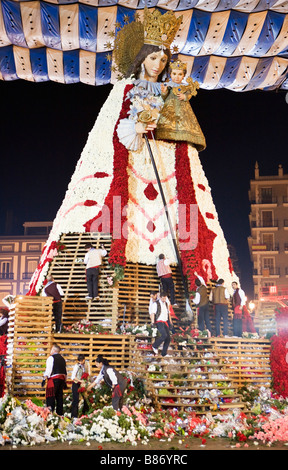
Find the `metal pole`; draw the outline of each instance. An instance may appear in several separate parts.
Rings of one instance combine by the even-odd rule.
[[[179,252],[171,220],[166,201],[161,182],[155,161],[151,147],[148,138],[146,134],[144,134],[145,141],[146,143],[157,181],[161,196],[165,211],[166,216],[168,223],[175,251],[181,276],[185,294],[186,300],[186,308],[191,310],[189,303],[189,295],[187,283],[183,271],[182,263]]]

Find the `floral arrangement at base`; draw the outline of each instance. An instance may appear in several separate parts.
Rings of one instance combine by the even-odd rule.
[[[276,315],[275,316],[277,324],[278,335],[273,335],[270,339],[271,343],[270,354],[270,363],[272,378],[272,385],[276,392],[284,397],[288,397],[288,358],[287,354],[288,334],[288,308],[280,308],[275,311]]]
[[[0,399],[0,445],[10,444],[16,446],[20,445],[29,446],[52,442],[88,442],[93,440],[100,443],[108,442],[129,443],[136,447],[138,443],[146,444],[153,439],[170,440],[174,437],[185,438],[200,438],[203,445],[208,439],[217,437],[224,438],[236,446],[262,445],[271,446],[276,443],[288,443],[288,401],[282,397],[276,396],[268,389],[264,388],[243,387],[240,391],[250,413],[245,413],[238,409],[232,409],[224,414],[197,416],[194,411],[180,412],[176,409],[154,411],[156,410],[144,400],[139,400],[135,403],[125,403],[121,412],[117,412],[108,404],[99,405],[90,413],[75,420],[71,419],[67,413],[62,417],[58,416],[42,405],[36,404],[34,399],[21,402],[12,397],[6,395]]]

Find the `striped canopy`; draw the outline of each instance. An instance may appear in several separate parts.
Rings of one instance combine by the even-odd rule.
[[[145,2],[141,0],[79,0],[24,1],[0,0],[0,77],[3,81],[22,79],[35,82],[52,81],[68,84],[80,82],[96,86],[115,82],[117,79],[112,60],[115,26],[123,25],[133,20],[136,10],[142,18],[144,6],[155,7],[163,12],[171,8],[177,15],[183,15],[183,21],[173,44],[179,51],[178,57],[188,64],[188,70],[193,79],[198,81],[201,88],[211,90],[224,88],[235,91],[288,89],[288,0],[153,0]]]

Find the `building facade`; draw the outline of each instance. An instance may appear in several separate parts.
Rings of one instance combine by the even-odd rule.
[[[263,303],[271,303],[271,307],[283,304],[287,304],[288,294],[288,174],[284,174],[282,166],[279,165],[277,175],[265,176],[260,175],[258,163],[255,164],[255,178],[250,183],[249,199],[251,204],[251,211],[249,217],[251,234],[248,240],[251,258],[253,263],[254,296],[258,308],[263,308]]]
[[[30,279],[38,264],[43,247],[47,239],[52,226],[52,222],[27,222],[23,223],[24,231],[23,235],[17,236],[0,236],[0,306],[3,305],[2,299],[9,294],[14,295],[25,295],[28,291]]]

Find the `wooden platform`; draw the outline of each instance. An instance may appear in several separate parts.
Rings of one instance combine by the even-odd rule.
[[[66,360],[69,379],[79,353],[84,353],[90,363],[93,376],[98,373],[94,360],[100,352],[119,370],[127,369],[135,372],[139,378],[143,378],[148,393],[154,406],[160,409],[176,407],[182,410],[186,409],[193,410],[198,414],[224,412],[232,408],[244,409],[237,389],[246,383],[257,386],[265,385],[269,386],[271,377],[269,366],[270,344],[268,340],[256,340],[233,338],[218,338],[204,339],[186,347],[184,349],[172,343],[169,352],[170,358],[153,357],[150,347],[152,338],[131,335],[109,334],[53,334],[52,319],[52,304],[50,298],[37,297],[17,297],[15,306],[11,312],[8,331],[7,384],[9,393],[21,399],[35,397],[44,399],[45,391],[41,386],[42,377],[45,370],[46,362],[53,342],[57,342],[62,347],[62,353]]]
[[[60,243],[65,247],[52,261],[49,272],[62,287],[64,291],[63,314],[63,324],[67,325],[84,319],[88,319],[99,324],[110,325],[110,329],[113,334],[125,318],[125,322],[136,324],[145,324],[150,321],[148,313],[150,294],[152,290],[159,291],[159,281],[155,265],[148,265],[127,263],[124,279],[119,282],[116,287],[112,287],[108,284],[107,277],[112,274],[108,264],[108,255],[104,258],[100,273],[99,284],[100,301],[84,301],[87,293],[85,270],[85,265],[78,261],[85,258],[85,244],[91,242],[96,249],[103,244],[109,254],[111,243],[111,236],[103,233],[70,233],[62,235]],[[172,266],[172,270],[178,307],[174,311],[180,320],[186,317],[186,301],[181,276],[177,266]],[[193,312],[192,326],[197,328],[197,315],[196,308],[193,302],[193,294],[191,293],[190,307]],[[232,311],[230,307],[229,312],[229,331],[232,332]],[[215,317],[211,308],[210,320],[213,328],[215,327]]]
[[[151,290],[159,290],[159,282],[155,265],[151,266],[128,263],[125,270],[125,278],[114,286],[110,286],[107,280],[111,273],[108,263],[108,256],[104,258],[100,273],[99,285],[100,301],[85,301],[87,293],[84,259],[86,242],[91,242],[98,249],[103,243],[109,254],[111,243],[111,236],[100,233],[85,233],[83,234],[64,234],[61,239],[62,249],[52,261],[49,271],[64,290],[63,316],[64,332],[55,335],[51,299],[39,295],[34,297],[18,296],[10,315],[8,338],[7,385],[9,393],[20,398],[35,396],[41,398],[45,398],[45,390],[40,387],[46,363],[53,342],[59,343],[67,363],[68,379],[81,352],[89,359],[93,375],[98,374],[94,360],[100,352],[119,370],[130,369],[143,379],[154,404],[158,408],[176,406],[183,410],[189,408],[200,414],[210,411],[219,411],[219,402],[223,412],[233,406],[244,408],[236,389],[246,383],[258,386],[270,384],[269,356],[270,342],[263,340],[246,340],[238,338],[212,338],[194,347],[189,346],[184,350],[172,345],[169,352],[171,357],[164,360],[153,358],[151,351],[143,349],[139,345],[151,344],[151,338],[119,334],[123,322],[138,325],[151,324],[148,311]],[[175,310],[178,320],[174,322],[177,329],[188,327],[197,328],[197,316],[195,306],[190,302],[194,314],[192,322],[187,323],[186,304],[181,277],[177,266],[172,268],[178,306]],[[87,320],[98,326],[105,327],[105,334],[72,334],[67,327],[82,320]],[[155,373],[152,378],[150,368],[151,364],[159,367]],[[232,332],[232,315],[230,309],[229,318],[229,331]],[[211,309],[210,321],[215,328],[215,318]],[[208,364],[207,353],[214,364]],[[210,401],[213,390],[215,400]]]

